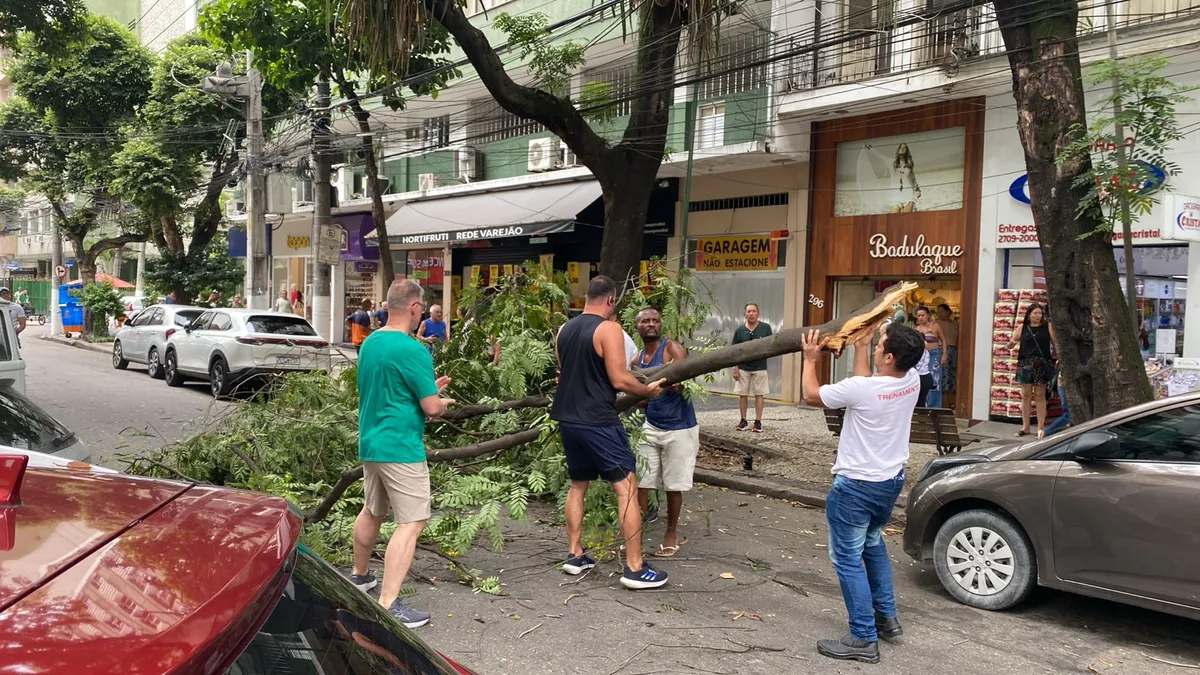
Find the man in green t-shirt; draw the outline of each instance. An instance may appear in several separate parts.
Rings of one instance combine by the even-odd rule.
[[[739,396],[740,421],[735,430],[744,431],[750,429],[758,434],[762,432],[761,422],[764,405],[764,397],[768,393],[767,360],[761,359],[739,364],[732,369],[732,376],[734,380],[734,393]],[[735,329],[732,345],[772,336],[772,328],[764,322],[759,321],[759,310],[756,303],[747,303],[744,308],[745,324]],[[748,426],[747,418],[748,400],[749,396],[754,396],[756,417],[752,429]]]
[[[424,310],[421,287],[412,281],[395,281],[388,290],[389,323],[369,335],[361,344],[357,364],[357,384],[359,396],[359,457],[364,463],[364,507],[354,523],[352,583],[365,592],[377,585],[374,574],[368,570],[368,562],[390,506],[397,527],[387,547],[379,603],[410,629],[427,624],[431,614],[408,607],[399,597],[400,588],[413,559],[418,537],[430,515],[431,490],[423,436],[426,418],[441,415],[454,400],[440,397],[449,377],[435,377],[430,351],[410,333]]]

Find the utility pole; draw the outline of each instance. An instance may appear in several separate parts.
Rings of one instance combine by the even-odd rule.
[[[269,310],[268,278],[270,266],[267,254],[268,230],[265,217],[266,197],[263,155],[264,149],[262,126],[261,75],[252,65],[252,53],[246,51],[247,75],[234,77],[231,63],[222,62],[214,75],[205,77],[200,89],[212,94],[244,101],[246,106],[247,142],[248,146],[245,164],[247,180],[247,241],[246,298],[251,309]]]
[[[321,260],[318,251],[323,238],[322,228],[332,226],[330,191],[331,175],[331,158],[328,146],[330,122],[326,109],[330,106],[330,84],[327,76],[323,72],[318,78],[316,105],[318,111],[313,121],[313,225],[310,239],[313,271],[312,324],[324,339],[332,340],[334,330],[331,324],[331,267]]]
[[[63,245],[58,215],[53,215],[52,220],[52,252],[51,291],[49,303],[49,308],[51,316],[51,325],[50,334],[55,336],[62,335],[64,331],[59,303],[59,292],[60,280],[58,274],[59,267],[64,265],[63,254]]]
[[[1114,77],[1112,84],[1114,94],[1113,105],[1114,126],[1118,172],[1118,186],[1117,190],[1122,227],[1125,264],[1126,298],[1130,318],[1136,336],[1141,323],[1137,310],[1137,300],[1132,238],[1132,222],[1129,203],[1124,182],[1128,180],[1124,130],[1121,121],[1123,107],[1119,95],[1119,81]],[[1114,3],[1106,3],[1107,33],[1110,60],[1118,61],[1118,44]]]
[[[146,242],[141,242],[138,247],[136,275],[135,282],[135,295],[141,298],[144,294],[144,277],[146,261]]]
[[[247,110],[247,138],[248,146],[247,169],[247,239],[248,245],[247,288],[251,309],[265,310],[269,308],[268,280],[270,271],[267,253],[268,239],[268,230],[266,222],[266,195],[263,157],[262,104],[261,95],[262,89],[261,74],[252,66],[252,53],[247,50],[247,83],[248,87]]]

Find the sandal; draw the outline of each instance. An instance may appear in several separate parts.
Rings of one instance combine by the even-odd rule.
[[[1037,434],[1037,438],[1040,440],[1044,438],[1044,429],[1038,429]]]
[[[1024,429],[1023,429],[1014,434],[1016,435],[1014,436],[1019,438],[1024,436],[1029,435],[1029,431]]]
[[[678,552],[680,548],[688,542],[686,537],[678,541],[679,542],[674,546],[665,546],[660,544],[657,551],[652,554],[654,557],[665,558],[673,557]]]

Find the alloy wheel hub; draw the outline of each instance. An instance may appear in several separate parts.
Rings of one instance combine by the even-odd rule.
[[[951,541],[947,549],[946,562],[951,575],[959,586],[973,594],[988,596],[1001,592],[1011,583],[1015,569],[1013,552],[1007,542],[995,531],[982,527],[971,527],[959,531]]]

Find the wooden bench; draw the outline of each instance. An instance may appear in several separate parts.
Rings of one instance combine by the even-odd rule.
[[[977,436],[960,432],[953,410],[942,408],[915,408],[913,415],[910,432],[910,443],[936,446],[940,455],[957,452],[966,446],[984,439]],[[835,436],[840,435],[843,425],[845,409],[824,409],[826,425]]]

